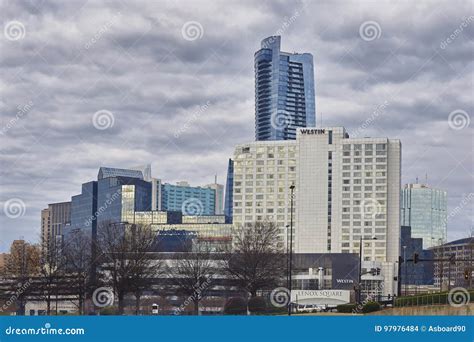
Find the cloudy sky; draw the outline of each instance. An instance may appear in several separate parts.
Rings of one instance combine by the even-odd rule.
[[[49,203],[63,201],[80,192],[81,183],[95,179],[100,165],[123,167],[151,163],[154,175],[168,182],[187,180],[194,185],[210,183],[215,175],[224,183],[227,162],[235,144],[254,140],[254,98],[253,55],[264,36],[282,34],[282,49],[289,52],[309,52],[314,55],[318,125],[342,125],[355,135],[400,138],[403,146],[403,182],[424,181],[427,174],[429,184],[447,190],[449,211],[448,239],[461,238],[470,235],[473,219],[473,147],[474,107],[473,103],[474,11],[472,1],[421,2],[277,1],[15,1],[1,0],[0,13],[3,30],[0,37],[0,110],[1,114],[0,251],[7,250],[12,240],[23,236],[26,240],[37,241],[40,229],[40,210]]]

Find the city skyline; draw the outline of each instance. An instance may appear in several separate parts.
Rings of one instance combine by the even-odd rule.
[[[219,183],[224,184],[227,164],[236,145],[252,142],[254,138],[254,78],[253,55],[263,38],[277,33],[283,36],[282,51],[303,51],[313,54],[314,61],[318,126],[345,126],[351,137],[378,136],[400,139],[402,143],[402,185],[428,176],[428,184],[448,191],[448,241],[468,237],[472,223],[472,125],[468,125],[472,112],[472,63],[469,48],[474,22],[465,3],[447,8],[432,8],[428,16],[424,7],[382,4],[289,4],[266,3],[254,8],[250,3],[234,4],[231,14],[213,3],[205,10],[194,4],[181,8],[168,8],[169,15],[160,18],[156,5],[111,5],[103,17],[87,15],[101,5],[80,3],[35,7],[12,1],[2,14],[2,23],[19,22],[23,37],[8,36],[6,29],[1,40],[3,84],[2,113],[2,208],[8,207],[14,198],[24,202],[19,215],[1,210],[0,251],[6,251],[12,241],[22,236],[31,241],[38,241],[40,229],[40,212],[50,203],[66,201],[80,192],[81,184],[94,179],[99,166],[124,167],[151,162],[156,175],[172,184],[185,178],[193,184],[209,184],[218,173]],[[336,6],[340,14],[337,19],[327,14]],[[75,24],[66,30],[64,23],[75,18]],[[209,10],[220,12],[220,18],[209,16]],[[453,118],[465,118],[461,126]],[[224,22],[231,15],[234,25]],[[398,13],[396,20],[386,13]]]

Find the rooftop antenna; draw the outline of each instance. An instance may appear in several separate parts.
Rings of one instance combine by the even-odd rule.
[[[217,174],[215,174],[215,184],[217,184]]]
[[[418,177],[416,177],[416,182],[414,183],[418,184]]]
[[[320,116],[320,126],[322,129],[323,125],[323,114],[321,111]]]
[[[428,176],[426,172],[425,177],[425,185],[428,185]]]

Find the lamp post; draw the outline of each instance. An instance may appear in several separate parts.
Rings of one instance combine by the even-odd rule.
[[[292,307],[291,304],[292,281],[292,251],[293,229],[293,208],[294,192],[295,186],[293,183],[290,187],[290,192],[291,190],[290,197],[290,237],[289,258],[289,277],[288,275],[289,281],[289,298],[290,296],[288,307],[288,315],[291,316]]]
[[[286,270],[287,284],[287,288],[289,288],[289,268],[290,270],[289,263],[289,233],[290,225],[286,225]]]
[[[405,245],[403,246],[404,254],[403,258],[404,260],[404,266],[405,270],[404,281],[405,282],[404,287],[404,294],[406,297],[407,293],[407,265],[408,265],[406,261],[406,250],[407,246]]]

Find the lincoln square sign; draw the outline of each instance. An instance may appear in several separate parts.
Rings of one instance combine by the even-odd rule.
[[[334,305],[345,304],[350,302],[350,290],[345,290],[329,289],[327,290],[295,290],[291,291],[291,302],[297,304],[327,305]]]

